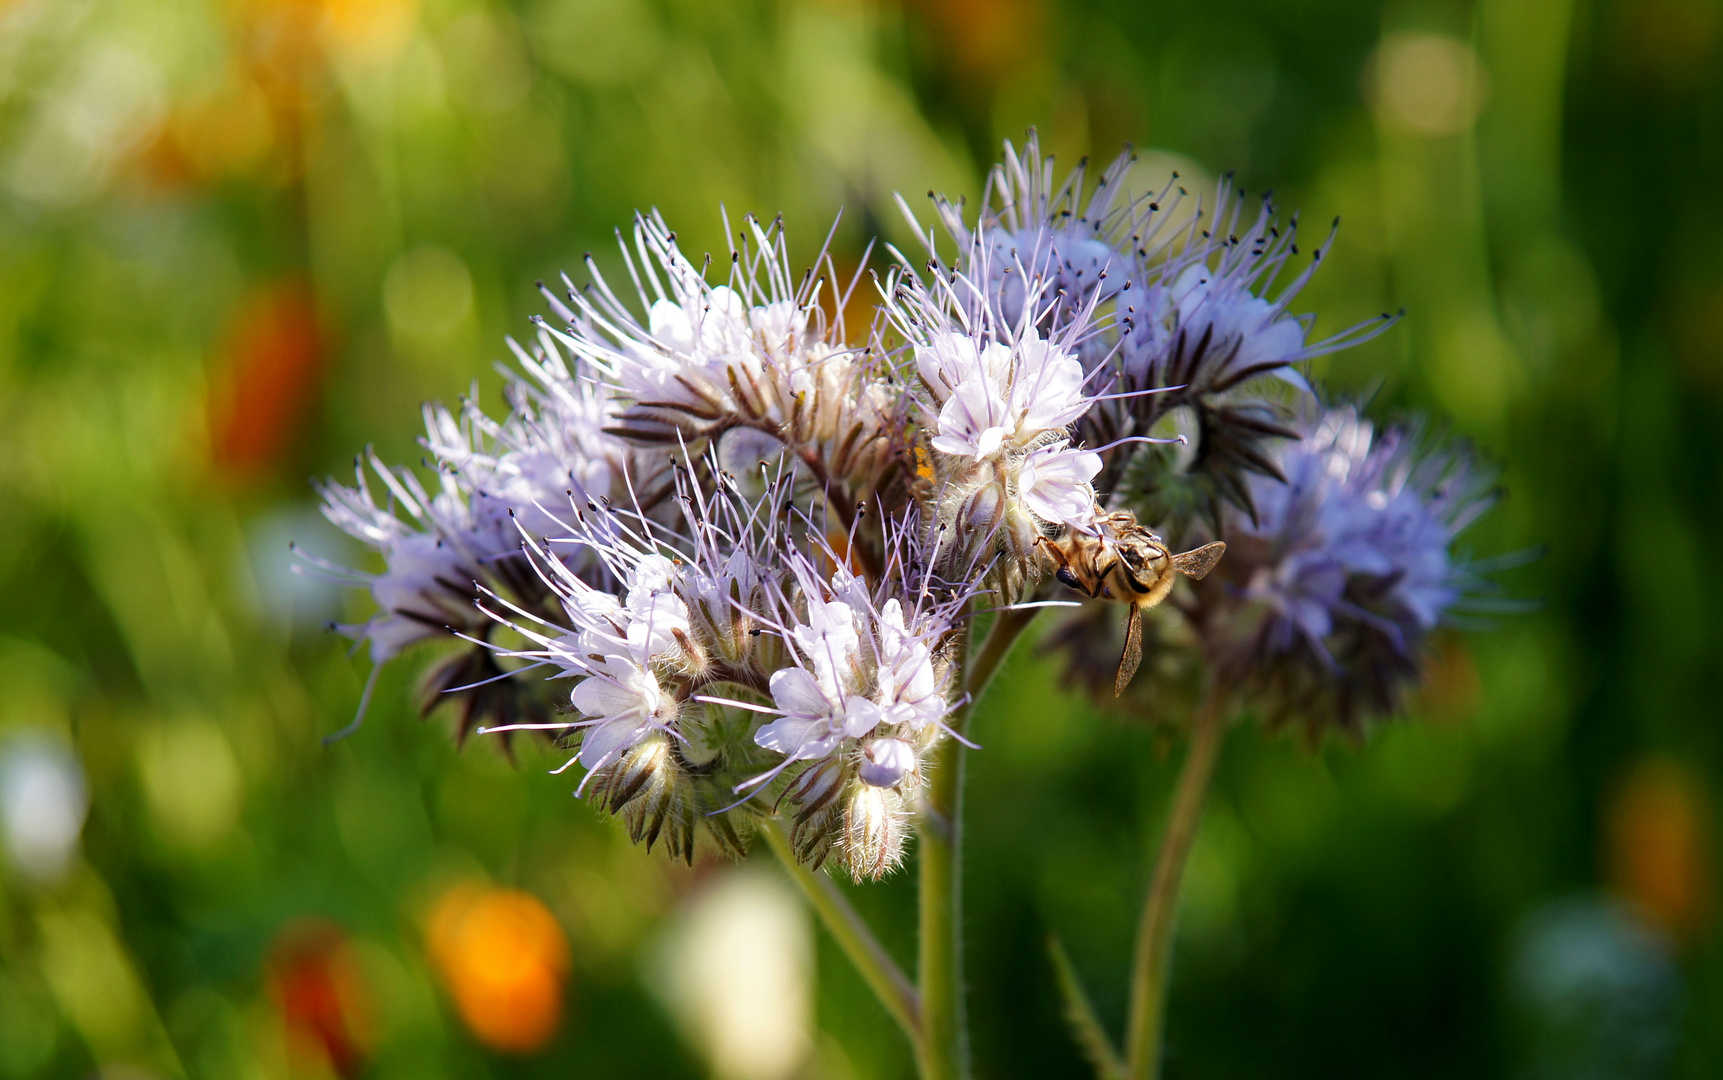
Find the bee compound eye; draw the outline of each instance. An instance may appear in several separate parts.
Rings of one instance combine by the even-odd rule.
[[[1060,567],[1056,572],[1055,576],[1061,583],[1074,589],[1081,587],[1078,581],[1068,568],[1064,567]]]

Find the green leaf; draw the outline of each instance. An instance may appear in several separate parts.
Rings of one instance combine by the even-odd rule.
[[[1065,1006],[1065,1016],[1076,1042],[1095,1070],[1099,1080],[1120,1080],[1124,1072],[1122,1061],[1098,1018],[1069,957],[1056,935],[1048,935],[1048,949],[1058,987]]]

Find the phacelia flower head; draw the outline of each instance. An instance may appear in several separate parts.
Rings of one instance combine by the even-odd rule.
[[[569,289],[566,301],[545,291],[564,328],[549,330],[555,339],[599,373],[622,403],[609,429],[635,443],[697,446],[738,428],[752,431],[796,452],[820,483],[846,488],[858,499],[871,489],[888,461],[894,423],[893,396],[877,383],[877,364],[869,350],[846,343],[842,296],[832,293],[836,265],[824,252],[816,261],[823,274],[793,275],[783,227],[747,218],[747,239],[730,253],[727,284],[716,284],[679,247],[675,235],[657,214],[635,218],[633,252],[625,243],[621,249],[636,287],[636,304],[624,303],[589,258],[590,289]]]
[[[1253,515],[1253,477],[1279,478],[1274,446],[1298,435],[1290,423],[1311,393],[1308,382],[1294,364],[1370,340],[1395,321],[1386,314],[1319,341],[1309,341],[1312,316],[1293,313],[1291,306],[1334,241],[1333,231],[1305,268],[1276,291],[1276,284],[1297,252],[1297,215],[1283,229],[1271,198],[1265,194],[1254,217],[1245,214],[1243,193],[1234,190],[1229,176],[1220,183],[1211,209],[1201,208],[1164,243],[1137,248],[1126,287],[1115,298],[1117,346],[1107,359],[1114,393],[1086,418],[1084,434],[1098,443],[1147,432],[1170,413],[1181,409],[1195,444],[1186,466],[1176,469],[1166,454],[1140,455],[1146,466],[1131,476],[1117,457],[1104,479],[1152,520],[1187,519],[1194,510],[1215,527],[1226,504]],[[1156,231],[1145,221],[1136,227],[1139,234]],[[1149,217],[1162,210],[1158,202],[1150,202]]]
[[[386,566],[380,574],[358,574],[307,559],[317,570],[369,588],[379,610],[368,622],[340,629],[369,643],[373,662],[381,665],[418,642],[461,635],[480,644],[450,655],[427,674],[419,691],[427,714],[445,701],[456,704],[461,738],[480,720],[502,725],[542,719],[544,705],[526,684],[507,679],[487,643],[496,624],[474,608],[475,601],[488,590],[538,618],[549,614],[550,591],[522,552],[522,532],[541,541],[564,530],[553,508],[621,495],[654,506],[667,489],[668,455],[632,447],[606,431],[613,407],[607,388],[570,368],[547,333],[528,350],[510,341],[522,368],[509,382],[510,414],[501,421],[491,419],[470,396],[458,412],[427,405],[422,443],[437,466],[437,489],[429,492],[412,470],[387,467],[372,453],[367,462],[388,496],[379,503],[361,467],[354,487],[331,482],[319,485],[327,518],[380,553]],[[574,569],[602,570],[573,548],[562,553]]]
[[[936,197],[938,214],[960,249],[952,291],[983,298],[995,322],[1008,326],[1084,325],[1066,348],[1083,362],[1095,407],[1085,410],[1074,435],[1090,446],[1114,448],[1161,428],[1170,413],[1178,414],[1173,426],[1194,441],[1190,451],[1105,451],[1099,487],[1119,494],[1142,517],[1172,527],[1199,515],[1216,528],[1223,505],[1251,512],[1249,475],[1276,476],[1275,444],[1296,434],[1290,425],[1310,387],[1293,364],[1363,342],[1386,328],[1392,318],[1376,318],[1320,341],[1310,340],[1312,317],[1291,309],[1334,236],[1288,281],[1281,281],[1298,250],[1296,217],[1283,227],[1270,197],[1251,215],[1229,176],[1218,185],[1210,206],[1197,196],[1194,212],[1176,172],[1159,190],[1129,191],[1135,157],[1122,154],[1086,192],[1084,163],[1059,181],[1051,156],[1043,156],[1033,131],[1021,154],[1007,146],[1004,163],[995,169],[975,225],[965,224],[960,206]]]
[[[771,704],[757,710],[774,717],[755,732],[755,743],[781,757],[773,768],[738,785],[740,793],[762,786],[781,775],[792,776],[783,797],[793,809],[791,841],[800,858],[816,866],[834,854],[855,877],[877,878],[901,861],[914,796],[928,750],[948,734],[944,721],[955,705],[950,692],[953,631],[968,597],[967,590],[935,597],[930,571],[915,572],[900,559],[894,562],[902,576],[873,585],[840,564],[825,571],[810,557],[793,555],[782,603],[789,664],[770,677]],[[894,527],[897,555],[907,554],[915,541],[910,529]]]
[[[505,533],[476,527],[470,488],[452,474],[440,474],[440,488],[433,496],[410,469],[390,469],[372,452],[355,468],[355,483],[350,487],[331,481],[319,485],[325,516],[340,529],[382,554],[385,568],[377,574],[362,575],[378,605],[378,612],[364,623],[340,628],[351,636],[368,644],[374,662],[388,661],[412,644],[445,633],[448,627],[477,625],[480,620],[472,610],[476,582],[486,562],[515,548]],[[364,469],[367,464],[390,496],[379,503]],[[432,414],[433,427],[447,420],[446,414]]]
[[[1249,686],[1275,721],[1301,720],[1313,733],[1328,725],[1356,734],[1367,717],[1397,712],[1403,690],[1417,678],[1429,632],[1463,608],[1480,581],[1453,548],[1456,536],[1494,502],[1491,477],[1462,448],[1433,446],[1413,427],[1376,428],[1349,406],[1313,411],[1301,424],[1302,440],[1286,448],[1280,463],[1287,480],[1253,479],[1256,519],[1237,511],[1228,517],[1226,577],[1201,627],[1221,676]]]
[[[1088,331],[1088,323],[1056,324],[1044,334],[1029,317],[1013,328],[976,295],[965,274],[934,265],[931,284],[906,270],[892,280],[888,308],[894,327],[908,344],[905,378],[916,385],[931,512],[923,522],[940,548],[947,576],[961,576],[978,566],[992,566],[1003,595],[1014,598],[1038,571],[1037,541],[1066,527],[1088,528],[1097,505],[1091,482],[1100,469],[1100,458],[1073,445],[1072,430],[1095,403],[1087,374],[1074,349]]]
[[[1016,327],[1025,321],[1069,324],[1117,294],[1129,280],[1128,246],[1121,242],[1133,221],[1135,205],[1124,188],[1125,176],[1135,159],[1128,151],[1117,158],[1097,180],[1092,191],[1087,190],[1087,158],[1060,181],[1052,155],[1042,155],[1037,134],[1032,128],[1020,154],[1007,140],[1003,161],[991,170],[974,226],[964,220],[962,205],[934,195],[936,215],[967,258],[970,279],[1003,324]],[[1093,352],[1086,340],[1078,345],[1084,352]]]
[[[1090,407],[1082,366],[1072,354],[1040,338],[1032,327],[1022,339],[1008,343],[949,330],[935,330],[913,348],[921,380],[940,409],[933,419],[932,447],[941,453],[979,463],[1025,451],[1063,433]]]
[[[303,568],[368,590],[378,609],[366,622],[335,627],[355,640],[367,643],[374,666],[354,722],[330,739],[352,732],[363,719],[379,667],[422,641],[461,635],[480,643],[488,638],[493,624],[473,607],[483,588],[508,596],[523,609],[539,611],[547,593],[520,554],[520,538],[505,516],[485,512],[485,499],[457,471],[439,471],[437,488],[428,491],[414,471],[387,466],[372,452],[358,466],[352,487],[330,481],[318,485],[327,519],[376,551],[384,568],[374,573],[346,569],[299,551]],[[481,645],[453,653],[427,672],[420,691],[425,714],[448,700],[456,704],[460,737],[482,720],[509,724],[541,718],[544,704],[532,693],[507,682],[492,653]],[[441,409],[427,409],[428,445],[470,440],[474,432]],[[366,473],[366,466],[388,495],[380,501]]]
[[[769,611],[771,580],[781,537],[772,535],[792,482],[786,477],[768,485],[766,498],[755,503],[743,500],[728,483],[713,492],[700,491],[688,470],[680,473],[682,520],[676,528],[660,524],[639,508],[602,503],[570,504],[562,533],[541,544],[520,527],[528,552],[561,609],[555,618],[538,618],[495,595],[484,598],[483,613],[528,641],[525,647],[497,650],[548,672],[550,678],[575,680],[566,698],[568,718],[529,725],[556,734],[574,753],[563,768],[579,765],[587,772],[576,792],[623,816],[636,840],[664,843],[673,855],[690,859],[702,830],[728,850],[740,843],[735,828],[722,814],[733,778],[756,773],[764,757],[694,699],[720,683],[760,692],[782,660],[782,645],[759,632],[760,611]],[[578,550],[601,569],[596,574],[568,554]]]

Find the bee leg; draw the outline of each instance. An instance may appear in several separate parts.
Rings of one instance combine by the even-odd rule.
[[[1070,561],[1060,550],[1044,537],[1036,537],[1036,546],[1043,546],[1056,564],[1054,576],[1061,583],[1072,589],[1093,597],[1098,595],[1098,585],[1096,592],[1091,592],[1085,588],[1070,568]]]
[[[1068,572],[1069,562],[1061,552],[1045,536],[1036,536],[1035,541],[1035,546],[1043,550],[1057,565],[1057,570]]]
[[[1105,590],[1105,583],[1108,577],[1119,565],[1119,560],[1115,558],[1114,560],[1096,573],[1094,589],[1087,594],[1094,598],[1100,598]]]
[[[1142,660],[1142,618],[1140,606],[1131,603],[1127,619],[1126,638],[1115,680],[1115,697],[1119,697],[1134,678]]]

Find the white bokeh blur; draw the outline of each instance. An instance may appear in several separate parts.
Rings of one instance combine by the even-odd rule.
[[[715,873],[692,897],[654,951],[650,982],[692,1044],[702,1052],[718,1080],[784,1080],[798,1073],[811,1049],[813,956],[811,929],[801,898],[779,872],[747,865]]]
[[[13,735],[0,745],[0,824],[8,864],[27,880],[49,885],[63,877],[74,859],[88,808],[88,794],[80,764],[68,749],[46,735],[26,732]]]

